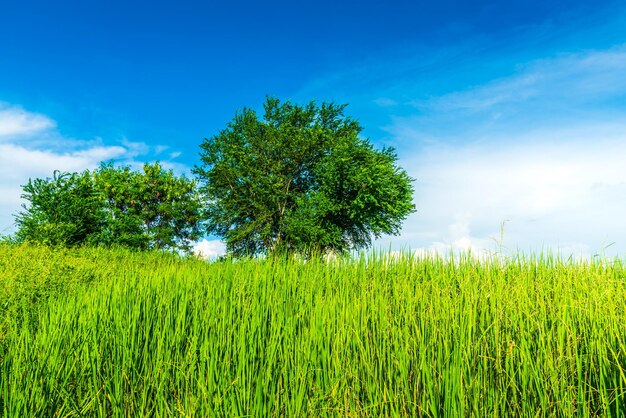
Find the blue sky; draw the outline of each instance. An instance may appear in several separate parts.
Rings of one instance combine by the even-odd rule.
[[[459,1],[419,2],[252,2],[66,1],[62,3],[24,0],[0,2],[0,232],[12,230],[12,214],[19,210],[20,185],[32,177],[49,177],[54,169],[77,170],[94,167],[105,158],[131,164],[157,160],[184,174],[196,163],[199,143],[217,132],[244,106],[259,108],[267,94],[300,102],[331,100],[349,104],[348,113],[361,121],[367,137],[378,146],[395,145],[402,164],[416,180],[415,201],[418,212],[408,219],[400,236],[380,239],[377,246],[427,251],[472,250],[478,253],[493,250],[503,221],[505,226],[504,244],[507,250],[536,251],[549,248],[563,253],[590,256],[602,251],[610,255],[626,253],[626,222],[621,215],[626,204],[626,64],[626,6],[619,2]],[[208,251],[220,251],[219,242],[204,242]]]

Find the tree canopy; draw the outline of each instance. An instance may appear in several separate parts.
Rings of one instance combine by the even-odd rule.
[[[52,178],[30,180],[23,188],[23,197],[29,202],[16,217],[18,240],[65,246],[86,245],[120,245],[144,250],[151,249],[173,249],[189,251],[192,241],[199,239],[201,207],[194,182],[182,176],[178,177],[170,170],[164,170],[159,163],[144,164],[142,172],[134,171],[128,166],[116,167],[111,164],[103,164],[94,172],[72,173],[55,172]]]
[[[362,128],[359,123],[344,114],[346,106],[333,103],[298,105],[267,97],[262,119],[253,110],[245,108],[218,134],[201,142],[200,163],[194,170],[207,203],[205,214],[208,232],[224,238],[228,251],[236,255],[250,255],[280,251],[299,252],[332,250],[342,252],[369,246],[373,237],[399,233],[402,221],[414,211],[412,179],[397,164],[397,156],[392,148],[375,149],[369,141],[361,137]]]

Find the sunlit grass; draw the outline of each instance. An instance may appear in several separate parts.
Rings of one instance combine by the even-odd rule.
[[[626,397],[626,270],[621,262],[570,262],[547,256],[503,261],[401,257],[394,261],[379,255],[338,262],[269,260],[208,263],[163,255],[101,250],[50,250],[42,248],[0,246],[0,295],[2,302],[0,336],[0,415],[10,417],[45,416],[256,416],[374,416],[625,416]]]

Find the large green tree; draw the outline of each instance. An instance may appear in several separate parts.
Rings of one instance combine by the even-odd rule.
[[[208,232],[224,238],[229,252],[239,256],[279,251],[300,252],[332,250],[342,252],[369,246],[373,237],[385,234],[398,234],[403,220],[414,211],[412,179],[397,164],[397,156],[392,148],[375,149],[369,141],[360,136],[362,129],[359,123],[343,114],[346,106],[333,103],[298,105],[267,97],[262,119],[251,109],[245,108],[218,134],[202,142],[200,155],[201,163],[194,170],[207,203],[206,214]]]
[[[144,164],[142,171],[134,171],[129,166],[116,167],[111,164],[102,164],[96,171],[79,173],[64,173],[56,172],[52,178],[30,180],[23,188],[23,196],[28,202],[16,217],[18,240],[65,246],[86,245],[120,245],[144,250],[153,249],[172,249],[189,251],[193,241],[199,239],[201,207],[194,181],[174,174],[171,170],[164,170],[159,163]]]

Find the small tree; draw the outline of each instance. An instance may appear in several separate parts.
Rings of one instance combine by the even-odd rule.
[[[184,177],[176,177],[171,170],[164,170],[159,163],[144,165],[143,172],[134,171],[127,167],[115,167],[111,164],[102,164],[99,169],[93,172],[86,171],[80,174],[55,172],[53,178],[29,180],[22,197],[30,202],[16,217],[18,240],[38,242],[46,244],[71,246],[78,245],[120,245],[140,249],[175,249],[189,251],[193,240],[198,240],[201,207],[195,187],[195,182]]]
[[[260,120],[253,110],[245,108],[219,133],[201,144],[201,164],[192,170],[199,179],[200,189],[207,201],[206,214],[208,232],[224,238],[228,251],[236,255],[250,255],[280,251],[294,251],[299,252],[332,250],[341,252],[370,246],[372,237],[399,233],[402,221],[414,210],[412,180],[405,171],[396,165],[397,157],[393,149],[375,150],[369,141],[358,136],[363,129],[357,122],[343,115],[346,106],[327,103],[318,106],[313,102],[304,107],[287,102],[282,104],[277,99],[268,98],[264,106],[264,117]]]
[[[51,245],[72,246],[85,243],[98,243],[99,235],[106,222],[106,216],[101,195],[97,193],[91,174],[87,171],[80,173],[62,173],[56,170],[52,178],[30,180],[23,187],[22,197],[30,203],[22,205],[24,210],[15,216],[18,229],[16,236],[21,242],[26,240]]]

